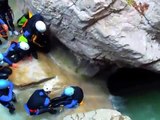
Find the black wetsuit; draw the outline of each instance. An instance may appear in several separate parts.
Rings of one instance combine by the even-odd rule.
[[[0,79],[8,79],[9,75],[13,74],[12,73],[12,69],[7,66],[3,67],[4,66],[0,66]]]
[[[40,20],[41,21],[45,20],[44,19],[40,14],[36,14],[34,15],[29,19],[28,20],[28,21],[24,27],[22,28],[23,30],[23,35],[27,38],[30,48],[30,50],[34,58],[38,59],[38,57],[35,42],[34,44],[34,40],[33,42],[32,40],[33,35],[40,36],[38,35],[43,34],[38,31],[37,30],[35,26],[36,22]]]
[[[51,100],[51,106],[54,107],[59,107],[60,105],[64,105],[65,106],[72,103],[72,100],[77,100],[78,104],[81,103],[84,97],[84,94],[81,88],[77,86],[72,86],[70,87],[74,88],[74,94],[71,96],[67,96],[63,94],[62,93],[61,97],[57,97]]]
[[[51,109],[49,109],[50,99],[43,89],[39,89],[41,90],[36,90],[31,96],[28,101],[25,105],[25,109],[28,114],[33,115],[37,115],[47,112],[51,112]]]
[[[7,87],[8,88],[0,89],[0,103],[4,106],[8,108],[10,113],[13,113],[15,110],[15,108],[12,102],[16,102],[15,103],[17,102],[15,94],[13,91],[13,85],[10,81],[9,83],[9,86]],[[1,79],[1,81],[6,81],[3,79]],[[5,96],[5,98],[1,98],[4,96]],[[7,79],[6,82],[8,82]]]
[[[37,35],[40,33],[36,30],[35,25],[37,21],[44,21],[44,19],[40,14],[36,14],[34,15],[29,19],[28,20],[26,24],[23,28],[24,36],[29,40],[31,40],[33,34]],[[28,34],[26,35],[25,31],[26,32],[27,30]]]
[[[15,29],[13,22],[12,11],[8,3],[8,0],[0,0],[0,17],[8,26],[9,31],[14,31]]]

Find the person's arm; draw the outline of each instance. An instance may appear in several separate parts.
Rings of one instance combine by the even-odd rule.
[[[12,99],[12,95],[13,87],[13,83],[10,82],[9,85],[9,89],[8,87],[9,91],[9,92],[7,96],[6,95],[2,95],[0,98],[0,100],[7,102],[11,101]]]
[[[65,105],[66,108],[74,108],[77,104],[78,106],[78,101],[76,100],[72,100],[70,104]]]
[[[0,19],[0,23],[5,31],[8,31],[8,27],[2,19]]]
[[[6,57],[4,55],[3,61],[7,63],[11,66],[12,66],[13,62]]]
[[[6,23],[1,19],[0,18],[0,24],[2,25]]]
[[[31,37],[31,35],[30,31],[26,30],[23,34],[24,37],[29,38]]]

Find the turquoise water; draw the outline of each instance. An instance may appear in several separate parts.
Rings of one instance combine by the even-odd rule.
[[[145,92],[145,91],[142,93],[137,92],[136,95],[132,95],[127,97],[128,96],[124,97],[112,96],[110,97],[113,105],[115,109],[116,109],[124,114],[125,114],[131,117],[132,120],[160,120],[160,90],[151,90],[153,91]]]

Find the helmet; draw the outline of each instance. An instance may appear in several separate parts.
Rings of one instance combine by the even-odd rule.
[[[27,37],[24,37],[22,34],[19,38],[18,42],[27,42],[29,41],[25,38]]]
[[[64,94],[67,96],[72,96],[74,93],[74,88],[72,87],[68,87],[64,89]]]
[[[0,89],[4,89],[8,87],[10,84],[10,82],[9,81],[4,79],[0,79]]]
[[[23,51],[29,50],[30,47],[29,47],[28,43],[24,42],[21,42],[19,43],[20,49],[25,50]]]
[[[51,92],[53,87],[52,88],[52,84],[47,83],[45,84],[44,84],[43,88],[45,92]]]
[[[42,33],[46,31],[46,26],[44,22],[42,21],[37,21],[35,25],[36,29],[40,32]]]

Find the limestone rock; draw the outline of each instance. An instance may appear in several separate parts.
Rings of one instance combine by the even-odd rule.
[[[131,120],[129,117],[121,115],[121,113],[115,110],[107,109],[99,109],[97,110],[84,113],[79,113],[66,116],[63,120],[92,120],[90,119],[95,120]]]
[[[104,61],[109,60],[113,62],[119,63],[123,63],[128,64],[134,66],[140,66],[149,67],[155,70],[160,70],[159,64],[160,56],[159,34],[160,30],[159,23],[160,19],[159,15],[160,8],[158,4],[156,4],[160,2],[157,0],[146,0],[148,1],[140,0],[134,0],[138,6],[141,1],[143,5],[145,1],[149,6],[145,12],[144,16],[139,13],[133,6],[129,6],[125,0],[44,0],[30,0],[30,4],[32,4],[34,9],[41,13],[45,17],[47,22],[52,25],[50,27],[54,34],[58,37],[61,42],[77,54],[85,58],[95,61],[100,60]]]
[[[16,68],[11,68],[13,69],[13,73],[10,77],[9,79],[11,79],[17,87],[18,86],[23,86],[38,82],[47,78],[53,77],[56,76],[52,71],[53,64],[52,63],[45,55],[41,54],[39,54],[39,59],[37,60],[33,58],[31,59],[32,58],[27,58],[18,63],[18,67]]]

